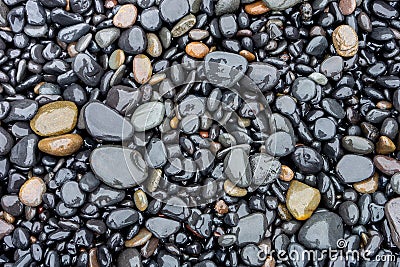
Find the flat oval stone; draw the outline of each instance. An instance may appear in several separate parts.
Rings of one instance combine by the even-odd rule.
[[[137,26],[133,26],[133,27],[122,32],[118,42],[118,46],[126,53],[133,54],[139,54],[145,51],[145,50],[147,46],[147,39],[145,33],[142,28],[141,28]]]
[[[145,226],[154,236],[160,239],[169,237],[171,235],[177,232],[178,232],[181,227],[181,223],[177,221],[165,218],[159,217],[152,217],[154,218],[149,218],[146,222]]]
[[[196,23],[196,18],[193,14],[189,14],[183,18],[178,22],[175,25],[172,29],[171,31],[172,37],[176,38],[181,36],[188,32]]]
[[[73,102],[67,101],[55,101],[40,107],[35,117],[31,120],[30,125],[33,131],[37,134],[41,136],[51,136],[64,134],[69,132],[73,130],[75,126],[77,121],[78,111],[77,106]]]
[[[27,206],[34,207],[39,206],[42,202],[42,197],[43,195],[46,191],[46,185],[42,179],[38,177],[32,177],[25,182],[20,189],[19,194],[19,198],[22,203]]]
[[[145,55],[143,54],[139,54],[134,57],[133,62],[133,74],[135,79],[139,84],[143,84],[147,83],[150,79],[152,75],[152,70],[153,70],[150,59]]]
[[[114,188],[121,189],[129,188],[142,183],[148,177],[148,172],[146,164],[140,153],[137,151],[132,149],[115,146],[107,146],[109,145],[96,148],[92,153],[90,157],[90,165],[92,170],[98,178],[106,184]],[[113,168],[108,167],[113,165]]]
[[[24,100],[16,100],[11,102],[8,114],[6,118],[4,118],[3,122],[7,122],[6,123],[14,121],[27,121],[33,118],[36,113],[38,109],[38,103],[34,100],[26,99],[22,99]]]
[[[159,6],[161,18],[168,23],[173,23],[177,21],[189,13],[189,4],[187,0],[162,0]]]
[[[0,239],[1,241],[4,237],[4,236],[8,235],[12,233],[14,229],[14,226],[1,219],[0,220]],[[0,7],[1,9],[1,5]]]
[[[90,30],[90,25],[86,23],[80,23],[78,24],[66,27],[63,28],[59,31],[57,36],[59,40],[66,43],[70,43],[76,41],[84,35],[88,33]]]
[[[298,238],[299,242],[307,248],[312,249],[336,249],[338,240],[343,238],[344,233],[343,230],[343,223],[341,218],[336,214],[332,212],[326,211],[321,211],[313,214],[310,219],[307,220],[300,229],[298,234]]]
[[[272,10],[284,10],[294,6],[295,5],[301,2],[301,0],[263,0],[266,5]]]
[[[282,166],[280,162],[267,154],[260,153],[250,156],[250,164],[252,169],[253,179],[253,183],[257,185],[273,183],[279,176],[282,170]]]
[[[101,184],[94,192],[89,195],[89,197],[88,201],[94,204],[100,208],[101,208],[114,205],[117,203],[121,202],[125,197],[125,191],[112,188],[105,185]]]
[[[159,102],[149,102],[141,105],[135,110],[132,116],[131,121],[134,127],[135,131],[142,132],[153,128],[161,124],[165,114],[165,108],[163,103]]]
[[[97,139],[108,141],[116,141],[116,142],[128,139],[132,137],[134,132],[133,127],[129,120],[120,115],[120,114],[106,105],[100,102],[96,101],[92,101],[84,108],[83,113],[83,117],[85,125],[85,128],[91,136]]]
[[[400,172],[400,161],[396,160],[396,159],[381,155],[378,155],[374,157],[374,163],[375,167],[379,169],[382,172],[387,175],[393,175],[396,173]]]
[[[129,208],[121,208],[113,211],[107,216],[106,221],[107,226],[111,229],[116,230],[124,228],[137,222],[139,218],[138,212],[136,210]]]
[[[374,172],[374,167],[373,163],[369,158],[357,155],[347,154],[342,157],[339,161],[336,166],[336,171],[338,175],[344,183],[354,183],[359,182],[368,178],[372,176]],[[357,168],[354,167],[357,166]]]
[[[39,139],[37,135],[33,134],[29,134],[18,141],[11,150],[10,157],[10,161],[15,164],[19,166],[25,168],[32,167],[37,163],[39,159],[38,155],[37,146]]]
[[[333,31],[332,35],[333,43],[337,53],[341,56],[344,57],[351,57],[355,55],[357,53],[358,49],[358,36],[354,29],[351,26],[347,25],[340,25]]]
[[[120,35],[120,30],[117,28],[106,28],[96,32],[95,39],[96,42],[101,48],[105,48],[109,46],[117,40]]]
[[[346,136],[342,138],[341,143],[342,141],[342,146],[347,150],[353,153],[362,154],[367,154],[372,153],[374,149],[374,145],[371,141],[366,138],[358,136]]]
[[[227,178],[233,182],[236,185],[240,187],[247,187],[250,185],[252,178],[252,174],[249,161],[249,157],[245,150],[240,148],[236,148],[231,150],[225,158],[224,163],[224,172]]]
[[[141,267],[143,266],[142,263],[141,255],[136,249],[132,248],[128,248],[128,249],[121,250],[123,251],[119,254],[117,261],[117,267]]]
[[[318,189],[309,186],[294,179],[290,184],[289,188],[286,195],[286,204],[288,209],[293,216],[298,220],[305,220],[309,218],[313,213],[318,206],[321,199],[321,195]]]
[[[185,51],[189,56],[200,59],[205,57],[208,53],[209,52],[209,48],[204,44],[200,42],[191,42],[185,47]]]
[[[343,58],[339,56],[333,56],[326,59],[321,63],[321,68],[320,66],[321,72],[321,73],[325,75],[327,77],[334,77],[340,75],[342,72],[344,64]]]
[[[258,87],[262,92],[264,92],[270,90],[276,86],[278,82],[280,77],[279,72],[277,68],[267,63],[258,62],[254,62],[250,64],[249,63],[248,68],[246,74]]]
[[[199,116],[203,114],[204,114],[206,106],[205,99],[191,94],[186,97],[180,102],[178,106],[178,110],[181,116],[184,117],[190,115],[194,115]]]
[[[266,143],[266,149],[267,153],[273,156],[281,157],[286,156],[293,152],[295,148],[294,138],[288,133],[284,132],[277,132],[272,134],[267,138]]]
[[[147,33],[146,35],[148,43],[147,42],[147,47],[146,52],[151,56],[155,58],[161,56],[163,49],[161,42],[159,38],[156,34],[152,33]]]
[[[320,171],[322,169],[323,165],[323,161],[322,157],[318,152],[313,149],[309,147],[303,146],[301,146],[296,148],[295,152],[292,154],[292,158],[297,167],[303,172],[306,173],[316,173]]]
[[[137,14],[137,8],[132,4],[125,4],[127,5],[122,5],[114,16],[113,19],[113,25],[119,28],[128,28],[132,26],[136,22]]]
[[[64,202],[66,206],[72,208],[76,208],[81,206],[84,204],[86,197],[85,195],[80,188],[78,183],[75,181],[66,181],[68,182],[64,183],[62,187],[60,192],[62,201]]]
[[[39,150],[45,153],[55,156],[68,156],[74,153],[79,150],[83,143],[83,140],[81,136],[77,134],[67,134],[59,136],[46,138],[39,141],[38,146]]]
[[[103,69],[93,58],[88,55],[83,53],[79,53],[75,58],[73,62],[72,67],[73,70],[76,74],[86,85],[91,86],[97,86],[99,83],[104,73]]]
[[[223,87],[228,88],[232,86],[242,78],[247,69],[248,65],[247,60],[243,57],[239,55],[231,53],[218,51],[207,54],[204,61],[205,71],[206,76],[209,81],[214,84]]]
[[[136,247],[144,245],[152,237],[152,233],[145,228],[143,228],[139,230],[138,234],[133,237],[133,238],[126,241],[125,242],[125,247]]]

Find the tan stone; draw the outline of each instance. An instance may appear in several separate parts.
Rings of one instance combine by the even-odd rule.
[[[134,194],[134,202],[139,211],[144,211],[147,209],[148,205],[148,200],[146,194],[143,190],[139,189]]]
[[[267,12],[271,10],[265,5],[263,1],[258,1],[253,3],[245,5],[245,9],[244,7],[245,12],[251,15],[259,15],[267,13]]]
[[[309,218],[313,213],[320,203],[321,197],[319,190],[296,180],[292,180],[290,184],[286,197],[286,204],[288,209],[293,216],[298,220],[305,220]]]
[[[72,154],[79,150],[83,143],[83,140],[81,136],[77,134],[67,134],[59,136],[46,138],[39,141],[38,146],[39,150],[45,153],[55,156],[67,156]]]
[[[396,149],[396,147],[392,140],[386,136],[380,136],[380,137],[377,143],[376,144],[376,152],[379,154],[389,154],[395,151]]]
[[[116,49],[111,55],[109,61],[109,67],[114,70],[117,70],[120,66],[124,64],[125,60],[125,54],[123,50],[119,49]]]
[[[156,34],[152,33],[148,33],[146,34],[147,38],[147,48],[146,52],[152,57],[156,58],[161,56],[162,52],[163,51],[161,42]]]
[[[205,57],[209,52],[209,48],[204,44],[200,42],[191,42],[186,46],[185,50],[188,55],[195,58],[201,59]]]
[[[74,129],[77,121],[78,111],[77,106],[73,102],[67,101],[55,101],[40,107],[37,113],[31,121],[30,125],[33,131],[37,134],[41,136],[52,136],[64,134],[69,132]]]
[[[357,6],[356,1],[357,0],[340,0],[339,3],[339,8],[342,14],[346,16],[352,14],[355,10]]]
[[[291,168],[285,165],[282,165],[281,170],[281,172],[279,178],[284,181],[288,182],[292,180],[294,177],[294,173]]]
[[[137,8],[132,4],[126,4],[121,7],[118,11],[113,18],[113,23],[116,27],[121,28],[128,28],[132,26],[133,26],[136,21],[138,12],[137,13]]]
[[[227,205],[223,200],[219,200],[215,205],[214,210],[215,208],[215,211],[219,214],[225,214],[229,212],[228,206]]]
[[[247,59],[247,61],[249,61],[250,62],[255,60],[256,58],[254,54],[246,50],[241,50],[239,53],[239,54]]]
[[[42,179],[38,177],[32,177],[25,182],[20,189],[19,194],[19,198],[22,203],[27,206],[34,207],[39,206],[42,202],[42,197],[43,195],[46,191],[46,185]]]
[[[358,38],[357,34],[351,26],[347,25],[341,25],[336,28],[332,34],[333,43],[337,53],[341,56],[344,57],[351,57],[355,55],[357,53],[358,49]]]
[[[125,247],[136,247],[144,245],[152,236],[152,233],[145,228],[143,228],[139,230],[138,234],[131,239],[126,241],[125,243]]]
[[[367,194],[374,193],[378,188],[378,181],[379,177],[378,173],[375,173],[374,175],[369,178],[359,182],[353,184],[353,188],[358,192],[363,194]]]
[[[224,191],[229,195],[235,197],[242,197],[246,195],[247,194],[247,190],[245,188],[241,188],[236,186],[228,179],[224,181]]]
[[[135,80],[136,81],[140,84],[144,84],[150,80],[152,73],[152,67],[150,59],[145,55],[143,54],[139,54],[134,57],[133,62],[133,72]]]

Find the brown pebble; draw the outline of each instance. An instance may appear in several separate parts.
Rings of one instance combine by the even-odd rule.
[[[35,94],[39,94],[40,89],[43,84],[45,84],[45,82],[41,82],[39,83],[35,86],[33,91],[34,91]]]
[[[207,131],[200,131],[199,134],[202,138],[208,138],[209,136],[209,132]]]
[[[126,241],[125,243],[125,247],[136,247],[144,245],[152,236],[152,233],[145,228],[143,228],[139,230],[139,232],[131,239]]]
[[[93,248],[89,250],[89,257],[88,266],[91,267],[100,267],[97,257],[97,248]]]
[[[11,224],[13,224],[15,220],[15,219],[16,218],[7,212],[3,212],[3,217],[5,221]]]
[[[267,12],[271,10],[265,5],[263,1],[258,1],[253,3],[245,5],[245,9],[244,7],[245,12],[251,15],[259,15],[267,13]]]
[[[229,195],[235,197],[242,197],[246,195],[247,193],[247,189],[238,187],[233,184],[228,178],[227,180],[225,180],[223,187],[224,187],[224,191]]]
[[[152,67],[150,59],[145,55],[143,54],[139,54],[134,57],[133,62],[133,72],[135,80],[140,84],[144,84],[150,80],[152,73]]]
[[[223,200],[219,200],[215,205],[214,209],[215,209],[218,214],[225,214],[229,212],[229,209],[227,205]]]
[[[356,0],[340,0],[339,3],[339,8],[342,14],[346,16],[351,14],[355,11],[357,4],[356,5]]]
[[[378,180],[379,176],[376,172],[373,176],[367,179],[353,184],[354,189],[358,192],[363,194],[367,194],[374,193],[378,188]]]
[[[38,146],[39,150],[45,153],[55,156],[68,156],[74,153],[79,150],[83,143],[83,140],[80,135],[76,134],[67,134],[59,136],[46,138],[39,141]]]
[[[75,126],[77,121],[78,111],[77,107],[74,102],[66,101],[55,101],[40,107],[38,111],[30,123],[32,130],[37,134],[41,136],[52,136],[64,134],[70,132]]]
[[[25,182],[20,189],[19,194],[19,198],[22,203],[27,206],[34,207],[39,206],[42,202],[42,197],[43,195],[46,191],[46,185],[42,179],[38,177],[32,177]]]
[[[355,55],[357,53],[358,49],[358,38],[357,34],[351,26],[347,25],[341,25],[336,28],[332,34],[333,43],[337,53],[341,56],[344,57],[351,57]]]
[[[123,50],[119,49],[116,49],[111,55],[109,61],[109,67],[114,70],[117,70],[120,66],[124,64],[125,60],[125,54]]]
[[[174,117],[170,120],[170,125],[172,129],[177,129],[179,125],[179,120],[176,116]]]
[[[246,50],[242,50],[238,53],[242,56],[248,60],[246,61],[249,61],[250,62],[255,60],[256,58],[254,54]]]
[[[382,101],[384,100],[380,101],[376,104],[376,106],[377,108],[387,110],[392,109],[393,106],[391,102],[387,101]]]
[[[294,177],[294,173],[291,168],[285,165],[282,165],[281,170],[281,172],[279,178],[284,181],[288,182],[292,180]]]
[[[4,238],[3,237],[9,234],[14,230],[14,226],[1,219],[0,220],[0,240]]]
[[[380,136],[380,137],[377,143],[376,144],[376,152],[379,154],[389,154],[395,151],[396,149],[396,147],[392,140],[386,136]]]
[[[156,34],[152,33],[148,33],[146,34],[147,40],[147,48],[146,52],[152,57],[158,58],[157,57],[161,56],[162,52],[162,46],[161,42]]]
[[[148,258],[152,256],[157,248],[159,243],[159,239],[153,237],[142,247],[141,252],[141,253],[144,258]]]
[[[117,4],[117,0],[105,0],[104,6],[106,7],[104,8],[110,9],[114,8]]]
[[[128,4],[121,6],[121,7],[118,11],[113,18],[113,25],[119,28],[128,28],[132,26],[133,26],[136,21],[137,15],[138,14],[137,9],[133,4]]]
[[[75,46],[76,46],[76,42],[75,42],[68,44],[67,49],[68,55],[72,58],[78,55],[79,53],[80,52],[76,51]]]
[[[143,190],[139,189],[134,194],[134,202],[139,211],[144,211],[147,209],[148,205],[148,200],[146,194]]]
[[[186,46],[185,50],[188,55],[195,58],[201,59],[205,57],[209,52],[209,48],[204,44],[200,42],[191,42]]]
[[[286,205],[291,214],[298,220],[305,220],[311,217],[311,216],[320,203],[321,197],[319,190],[296,180],[292,180],[288,189],[286,197]]]
[[[278,214],[281,219],[285,221],[289,221],[292,220],[292,217],[289,211],[285,205],[281,203],[279,203],[278,206],[277,211],[278,209]]]

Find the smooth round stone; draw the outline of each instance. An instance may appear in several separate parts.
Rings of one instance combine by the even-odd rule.
[[[316,120],[314,127],[314,136],[319,140],[324,141],[332,139],[336,134],[336,126],[335,122],[331,119],[327,118],[320,118]]]
[[[215,5],[215,14],[218,16],[220,16],[224,14],[229,14],[236,13],[240,6],[240,0],[219,0]]]
[[[131,122],[134,127],[135,131],[142,132],[151,129],[160,125],[164,117],[165,113],[165,108],[163,103],[159,102],[149,102],[141,105],[135,110],[131,118]]]
[[[36,101],[27,99],[22,99],[24,100],[16,100],[11,102],[10,105],[9,111],[7,117],[3,119],[3,122],[7,123],[15,121],[27,121],[33,118],[36,113],[38,109],[38,104]]]
[[[29,233],[28,229],[20,227],[19,227],[15,229],[12,235],[12,243],[16,248],[20,249],[24,249],[28,248],[30,242],[29,241]]]
[[[184,117],[190,115],[194,115],[199,116],[204,114],[205,110],[205,99],[191,94],[186,97],[179,103],[178,110],[181,116]]]
[[[369,158],[357,155],[347,154],[342,157],[336,166],[336,172],[341,179],[345,183],[354,183],[359,182],[366,179],[370,177],[374,174],[374,164]],[[357,168],[354,167],[357,166]]]
[[[136,247],[145,245],[150,239],[152,237],[152,233],[147,230],[146,228],[143,228],[139,230],[139,232],[133,238],[126,241],[125,242],[125,247]]]
[[[258,244],[264,237],[266,230],[267,225],[267,221],[264,214],[260,213],[253,213],[241,218],[236,226],[232,229],[232,233],[237,236],[237,246],[243,246],[249,244],[254,243]]]
[[[399,231],[400,233],[400,215],[398,211],[400,207],[400,198],[394,198],[392,199],[386,203],[385,208],[385,215],[389,224],[391,237],[392,240],[399,249],[400,247],[400,236]]]
[[[144,211],[147,209],[148,205],[148,200],[146,194],[143,190],[139,189],[140,190],[135,191],[134,196],[134,201],[135,205],[139,211]]]
[[[76,105],[81,106],[87,102],[87,98],[86,91],[80,86],[76,84],[73,84],[69,86],[64,90],[62,95],[64,100],[74,102]]]
[[[11,150],[9,161],[21,167],[25,168],[32,167],[37,163],[39,159],[37,151],[37,145],[39,141],[39,139],[37,135],[33,134],[29,134],[18,141],[18,142]]]
[[[374,174],[374,175],[369,178],[359,182],[353,184],[353,188],[358,192],[364,194],[371,194],[377,191],[379,183],[379,177],[377,173]]]
[[[395,36],[392,30],[388,27],[373,27],[372,31],[369,36],[370,36],[370,38],[376,41],[387,41],[392,40]]]
[[[33,131],[37,134],[41,136],[50,136],[64,134],[69,132],[75,127],[77,120],[78,110],[76,106],[73,102],[67,101],[56,101],[40,107],[35,117],[31,120],[30,125]]]
[[[20,201],[17,195],[5,195],[1,197],[1,207],[2,207],[4,211],[12,215],[13,216],[19,216],[22,214],[24,206],[23,205]]]
[[[109,67],[114,70],[117,70],[120,66],[124,64],[125,60],[125,54],[123,50],[119,49],[115,50],[114,50],[109,59]]]
[[[264,92],[270,90],[276,86],[278,82],[280,77],[279,72],[277,68],[269,64],[261,62],[254,62],[250,64],[249,64],[247,69],[246,76],[251,79],[251,81],[255,83],[262,92]]]
[[[162,45],[159,38],[156,34],[152,33],[147,33],[146,35],[148,43],[147,42],[147,47],[146,52],[152,57],[156,58],[161,56],[163,50]]]
[[[0,1],[0,26],[4,27],[7,26],[7,15],[9,11],[9,9],[7,5],[2,1]],[[1,234],[0,235],[0,239],[2,239]]]
[[[150,59],[145,55],[143,54],[139,54],[134,57],[133,62],[133,74],[136,82],[140,83],[138,84],[143,84],[147,83],[150,79],[151,78],[153,69],[151,63]]]
[[[90,157],[90,165],[92,170],[98,178],[106,184],[114,188],[121,189],[129,188],[142,183],[147,178],[148,174],[146,163],[139,152],[132,149],[115,146],[102,146],[94,149]],[[109,168],[109,166],[113,166],[113,168]]]
[[[27,206],[31,207],[35,207],[39,206],[42,202],[42,197],[43,195],[46,191],[46,185],[42,179],[38,177],[32,177],[25,182],[20,189],[19,194],[19,198],[22,203]]]
[[[399,13],[398,9],[397,9],[386,2],[381,0],[377,0],[372,2],[372,11],[379,17],[390,20],[395,19],[399,17]]]
[[[391,177],[390,182],[391,187],[395,193],[400,195],[400,173],[397,173],[395,174]]]
[[[196,41],[204,40],[205,38],[209,37],[210,33],[206,30],[197,29],[193,29],[189,31],[189,38]]]
[[[12,137],[4,128],[0,127],[0,155],[2,156],[8,154],[11,150],[14,144],[14,141]]]
[[[92,4],[92,0],[70,0],[69,4],[70,4],[72,12],[75,13],[82,14],[86,12],[91,8]],[[51,2],[50,0],[49,2]]]
[[[100,182],[95,176],[92,172],[87,172],[82,178],[79,182],[79,185],[82,190],[86,192],[93,192],[99,186]]]
[[[199,128],[200,124],[200,121],[198,116],[194,115],[189,115],[185,117],[180,121],[180,128],[183,133],[188,134],[193,134],[197,132]]]
[[[72,68],[74,72],[86,85],[91,86],[93,87],[98,85],[104,73],[103,69],[93,58],[88,55],[83,53],[79,53],[75,58],[72,65]]]
[[[311,217],[311,216],[318,206],[321,199],[321,195],[318,189],[309,186],[296,180],[292,180],[290,184],[289,188],[286,195],[286,205],[291,214],[298,220],[306,220]]]
[[[396,159],[381,155],[378,155],[374,157],[374,163],[375,167],[379,169],[382,172],[387,175],[393,175],[398,172],[400,172],[400,161],[396,160]]]
[[[360,154],[367,154],[372,153],[374,149],[374,145],[371,141],[366,138],[358,136],[344,136],[341,141],[344,148],[350,152]]]
[[[344,201],[339,207],[339,214],[345,224],[350,226],[354,225],[358,222],[359,216],[359,211],[358,207],[354,202],[350,201]]]
[[[114,205],[117,203],[121,202],[125,197],[125,191],[123,190],[118,190],[104,185],[100,185],[94,192],[89,195],[89,197],[88,201],[94,204],[100,208]]]
[[[113,86],[108,92],[106,100],[106,105],[116,110],[122,114],[126,114],[127,110],[131,104],[135,105],[139,102],[140,98],[140,91],[136,90],[131,87],[120,85],[116,86]]]
[[[252,178],[252,174],[249,161],[249,156],[244,149],[238,148],[233,148],[228,154],[225,158],[224,163],[224,172],[227,178],[233,182],[236,186],[243,187],[248,187],[251,183]]]
[[[368,15],[364,12],[360,12],[360,13],[357,18],[357,20],[359,27],[363,30],[367,32],[371,32],[372,30],[372,24],[370,19]]]
[[[295,148],[294,138],[288,133],[284,132],[277,132],[272,134],[271,134],[266,141],[266,149],[267,153],[273,156],[281,157],[286,156],[293,152]]]
[[[322,102],[322,106],[325,111],[329,114],[333,116],[338,119],[342,119],[345,117],[346,113],[341,105],[337,100],[330,98],[325,98],[320,102]]]
[[[83,205],[85,201],[85,195],[80,188],[78,183],[75,181],[69,181],[65,183],[64,183],[61,189],[61,198],[67,207],[77,208]]]
[[[43,7],[39,2],[38,0],[27,0],[25,8],[26,8],[27,22],[32,25],[44,25],[46,22],[46,13]]]
[[[231,53],[218,51],[207,54],[204,61],[204,68],[207,79],[212,83],[218,86],[227,88],[231,87],[242,78],[247,69],[248,65],[247,60],[243,57],[239,55]]]
[[[125,249],[118,255],[117,264],[118,267],[142,267],[142,261],[140,253],[135,249],[133,248],[127,248],[129,249]]]
[[[127,5],[122,5],[114,16],[113,19],[113,25],[119,28],[128,28],[132,26],[136,22],[137,14],[137,8],[132,4],[125,4]]]
[[[232,14],[224,14],[226,15],[222,15],[219,19],[219,27],[222,34],[224,36],[228,38],[232,38],[236,33],[238,29],[238,26],[236,22],[236,17]]]
[[[146,147],[145,153],[146,152],[144,157],[149,167],[154,168],[159,168],[165,165],[167,161],[167,152],[164,144],[160,139],[156,138],[152,138]]]
[[[313,214],[303,225],[300,229],[298,233],[298,239],[300,243],[309,249],[333,249],[337,248],[337,241],[343,238],[343,226],[342,219],[336,214],[332,212],[326,211],[321,211]]]
[[[59,31],[57,36],[60,41],[67,43],[71,43],[78,40],[90,31],[90,25],[86,23],[80,23],[78,24],[66,27],[63,28]]]
[[[162,21],[159,14],[159,9],[155,7],[151,7],[143,10],[140,16],[140,22],[145,31],[156,31],[160,29],[162,25]]]
[[[284,10],[292,7],[297,4],[301,2],[301,0],[263,0],[264,3],[272,10]]]
[[[298,77],[294,82],[292,86],[292,93],[295,98],[301,101],[305,102],[311,100],[316,94],[316,86],[314,82],[310,79],[305,77]]]
[[[116,142],[128,139],[132,137],[134,132],[132,124],[127,119],[122,116],[117,112],[106,105],[100,102],[96,101],[92,101],[84,108],[83,113],[83,117],[85,128],[92,137],[98,139],[106,141],[116,141]]]
[[[120,35],[120,30],[117,28],[107,28],[101,30],[96,33],[95,38],[96,43],[102,48],[105,48],[109,46],[117,40]]]
[[[340,0],[339,3],[339,8],[342,14],[346,16],[347,16],[353,13],[355,10],[357,6],[356,0]]]
[[[204,44],[200,42],[191,42],[185,47],[185,51],[189,56],[200,59],[205,57],[208,53],[209,52],[209,48]]]
[[[340,25],[340,26],[336,28],[332,34],[333,43],[337,53],[341,56],[344,57],[351,57],[355,55],[357,53],[358,49],[358,36],[354,29],[350,26],[346,25]]]
[[[338,76],[342,73],[344,65],[343,58],[339,56],[333,56],[326,59],[322,62],[320,67],[322,75],[323,74],[329,78]]]
[[[306,53],[313,56],[319,56],[323,55],[323,54],[328,47],[328,42],[325,36],[317,36],[312,39],[311,39],[306,48]]]
[[[158,34],[159,37],[164,49],[168,49],[170,47],[171,43],[172,36],[170,30],[168,28],[164,27],[162,27]]]
[[[145,224],[146,228],[156,237],[160,239],[166,238],[178,232],[181,227],[181,223],[177,221],[161,217],[154,217],[148,219]]]
[[[39,150],[45,153],[55,156],[68,156],[74,153],[79,150],[83,143],[83,140],[81,136],[77,134],[66,134],[61,136],[45,138],[39,141],[38,146]]]
[[[147,39],[145,33],[142,28],[141,28],[137,26],[133,26],[133,27],[129,29],[122,32],[120,37],[118,41],[118,45],[125,53],[134,54],[139,54],[145,51],[145,50],[147,46]]]
[[[328,83],[328,79],[322,74],[317,72],[314,72],[308,76],[311,79],[316,83],[320,85],[324,85],[323,86],[327,84]]]
[[[166,22],[169,23],[173,23],[177,21],[182,18],[189,13],[189,4],[187,0],[162,0],[159,6],[161,18]]]
[[[137,222],[139,218],[139,215],[137,211],[133,209],[129,208],[121,208],[113,211],[107,216],[106,221],[106,225],[111,229],[116,230],[124,228]]]
[[[318,152],[313,149],[309,147],[304,146],[300,146],[299,148],[298,146],[292,155],[292,158],[295,164],[301,172],[306,173],[316,173],[320,171],[322,169],[323,165],[323,161],[322,157]]]

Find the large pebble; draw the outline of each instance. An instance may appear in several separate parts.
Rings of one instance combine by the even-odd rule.
[[[168,23],[173,23],[177,21],[189,13],[189,4],[187,0],[162,0],[159,6],[161,18]]]
[[[380,155],[376,155],[373,160],[375,167],[385,174],[388,175],[393,175],[396,173],[400,172],[400,161],[396,160],[395,158],[391,158],[387,156]]]
[[[106,225],[111,229],[116,230],[124,228],[137,222],[139,218],[139,215],[137,211],[133,209],[129,208],[120,208],[122,209],[117,209],[113,211],[107,216],[106,221]]]
[[[257,85],[259,89],[263,92],[270,90],[275,87],[278,82],[280,77],[279,72],[277,68],[267,63],[257,62],[255,62],[250,64],[249,63],[248,68],[246,74],[251,80],[253,82]]]
[[[153,217],[155,218],[150,218],[147,220],[145,225],[148,230],[155,236],[160,239],[169,237],[171,235],[177,232],[178,232],[181,227],[181,223],[177,221],[165,218],[159,217]]]
[[[73,70],[76,74],[86,85],[91,86],[97,86],[101,79],[103,75],[104,71],[102,67],[90,56],[86,54],[80,53],[75,58],[72,65]]]
[[[305,220],[309,218],[313,213],[318,206],[321,199],[321,195],[318,189],[309,186],[299,181],[293,180],[290,184],[290,186],[287,192],[286,199],[286,204],[288,209],[293,216],[298,220]]]
[[[372,153],[374,149],[374,145],[371,141],[366,138],[358,136],[344,136],[341,141],[344,148],[350,152],[360,154],[367,154]]]
[[[35,117],[31,120],[30,125],[33,131],[37,134],[41,136],[51,136],[64,134],[69,132],[75,127],[77,120],[78,110],[76,106],[73,102],[67,101],[56,101],[40,107]]]
[[[150,59],[145,55],[143,54],[139,54],[134,57],[133,62],[133,74],[136,81],[140,84],[144,84],[150,80],[152,73],[152,67]]]
[[[295,148],[294,138],[288,133],[284,132],[277,132],[272,134],[271,134],[266,141],[266,149],[267,153],[273,156],[281,157],[286,156],[293,152]]]
[[[93,150],[93,151],[90,157],[90,165],[92,170],[99,179],[111,187],[119,189],[129,188],[142,183],[147,177],[147,167],[145,162],[141,155],[138,151],[129,148],[125,148],[117,146],[102,146]]]
[[[29,134],[18,141],[11,150],[10,157],[10,162],[11,162],[19,166],[24,168],[33,167],[37,163],[39,159],[38,150],[38,145],[39,139],[37,135],[33,134]]]
[[[250,165],[249,160],[249,156],[244,149],[239,148],[235,148],[230,151],[226,157],[224,161],[224,172],[228,179],[229,179],[236,185],[240,187],[248,187],[251,183],[252,178],[252,174]]]
[[[374,172],[374,167],[373,163],[369,158],[357,155],[347,154],[342,157],[336,166],[336,171],[338,175],[344,183],[354,183],[359,182],[368,178],[372,176]],[[357,168],[354,167],[357,166]]]
[[[337,53],[341,56],[344,57],[351,57],[355,55],[357,53],[358,49],[358,38],[357,34],[351,26],[347,25],[340,25],[340,26],[336,28],[332,34],[333,43]]]
[[[132,4],[128,4],[121,6],[113,18],[113,25],[119,28],[128,28],[132,26],[136,22],[137,14],[137,8]]]
[[[159,102],[149,102],[141,105],[136,109],[132,115],[131,121],[135,131],[142,132],[153,128],[161,124],[165,114],[165,108],[163,103]]]
[[[133,27],[122,32],[118,42],[118,46],[126,53],[133,54],[139,54],[145,51],[145,50],[147,46],[147,39],[145,33],[142,28],[141,28],[137,26],[133,26]]]
[[[11,149],[14,144],[14,141],[12,137],[4,128],[0,127],[0,154],[1,156],[5,155],[10,152]]]
[[[125,118],[117,112],[106,105],[100,102],[96,101],[91,101],[83,110],[83,117],[85,125],[85,128],[92,137],[98,139],[106,141],[120,141],[128,139],[132,137],[134,132],[133,127],[129,120]]]
[[[232,233],[237,236],[237,245],[242,246],[249,244],[258,244],[264,237],[266,231],[267,223],[266,219],[264,214],[260,213],[253,213],[240,219],[237,225],[233,228]]]
[[[34,207],[39,206],[42,202],[42,197],[43,195],[46,191],[46,185],[42,179],[38,177],[32,177],[25,182],[20,189],[19,194],[19,198],[22,203],[27,206]]]
[[[83,140],[81,136],[77,134],[67,134],[59,136],[46,138],[39,141],[38,146],[39,150],[45,153],[55,156],[67,156],[72,154],[79,150],[83,143]]]

